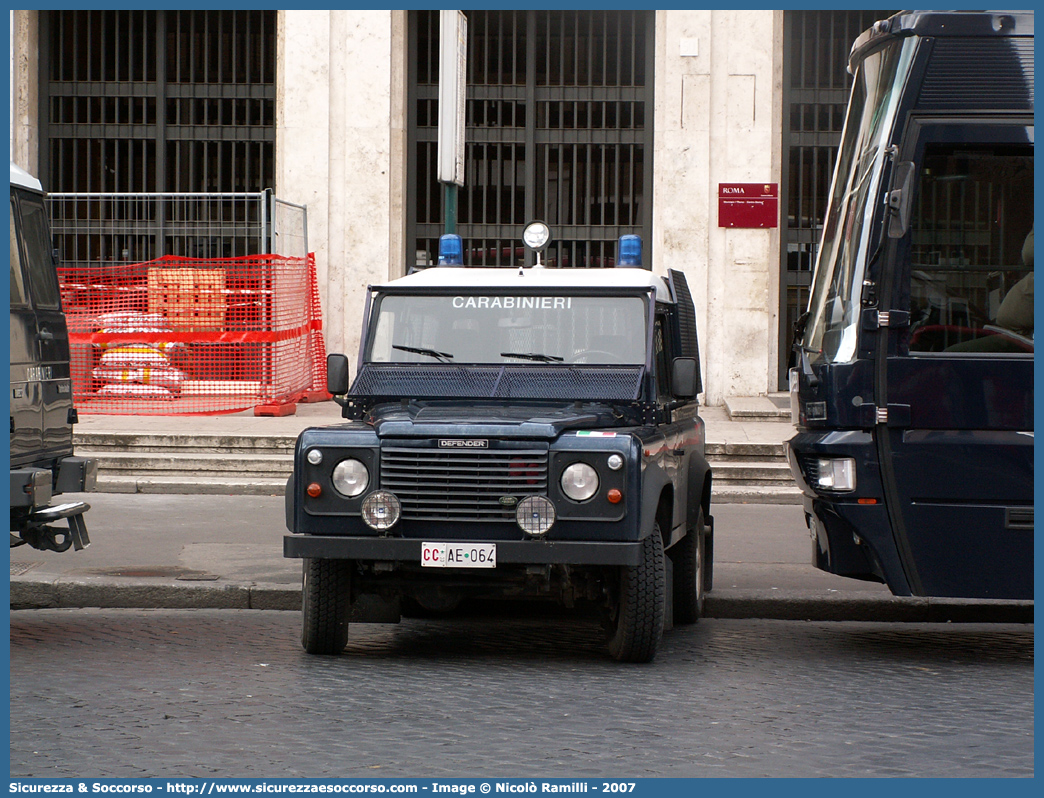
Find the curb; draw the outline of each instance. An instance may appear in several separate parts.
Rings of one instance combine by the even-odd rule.
[[[226,609],[301,610],[301,589],[295,586],[251,583],[228,583],[220,585],[209,583],[173,584],[138,578],[128,578],[117,581],[103,577],[49,577],[35,578],[11,578],[10,587],[10,610],[93,608],[150,609]]]
[[[706,598],[704,617],[722,619],[936,623],[1033,623],[1033,602],[884,596],[874,597],[805,591],[733,590],[712,591]],[[300,587],[278,584],[252,583],[203,584],[199,583],[173,584],[138,578],[115,580],[104,577],[47,577],[43,578],[15,577],[10,582],[11,610],[95,608],[150,609],[220,609],[301,610]]]

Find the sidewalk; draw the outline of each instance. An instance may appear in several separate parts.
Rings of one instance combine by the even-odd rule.
[[[242,523],[205,523],[205,529],[178,520],[201,500],[192,496],[96,494],[69,497],[93,504],[86,518],[93,545],[81,552],[43,552],[24,546],[11,550],[11,609],[55,607],[216,608],[300,610],[300,562],[282,558],[283,496],[215,496],[208,498]],[[706,616],[721,618],[766,618],[804,620],[1032,622],[1032,602],[967,601],[893,597],[884,585],[840,578],[819,571],[810,564],[811,546],[800,505],[733,504],[714,505],[715,533],[714,590],[707,596]],[[251,412],[205,417],[82,416],[76,434],[139,433],[155,436],[207,435],[294,438],[305,427],[339,422],[341,409],[332,402],[298,405],[296,416],[256,417]],[[723,451],[740,444],[757,444],[775,450],[794,433],[788,419],[766,420],[755,413],[766,398],[733,401],[729,407],[702,408],[709,451]],[[769,517],[782,532],[767,531]],[[756,416],[744,419],[745,408]]]

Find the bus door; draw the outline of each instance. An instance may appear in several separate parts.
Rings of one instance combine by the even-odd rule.
[[[72,443],[69,416],[72,405],[67,324],[61,309],[58,279],[52,256],[52,245],[46,211],[42,197],[30,192],[11,190],[11,457],[15,465],[22,454],[37,460],[50,454],[67,453]]]
[[[913,185],[908,230],[896,242],[891,305],[898,310],[886,346],[879,347],[878,392],[886,395],[887,419],[879,440],[887,504],[915,594],[977,598],[1033,599],[1033,118],[961,119],[952,117],[912,120],[899,158],[913,163]]]

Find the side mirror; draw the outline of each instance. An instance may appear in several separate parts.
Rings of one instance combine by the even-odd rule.
[[[687,399],[695,397],[698,392],[699,382],[699,366],[697,358],[687,357],[678,357],[673,359],[671,381],[672,392],[675,397],[681,399]]]
[[[344,354],[329,354],[327,358],[327,391],[334,396],[347,394],[349,388],[349,360]]]
[[[913,179],[915,168],[914,162],[904,161],[895,165],[892,187],[887,196],[888,237],[895,239],[903,237],[908,229],[912,206]]]

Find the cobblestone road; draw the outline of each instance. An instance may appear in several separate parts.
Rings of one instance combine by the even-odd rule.
[[[1033,776],[1033,626],[922,626],[707,620],[670,633],[652,666],[621,666],[605,657],[598,627],[577,620],[488,616],[445,621],[409,620],[399,625],[354,626],[348,654],[334,658],[310,658],[298,647],[299,614],[291,612],[52,610],[11,612],[11,777],[204,777],[929,776]]]

